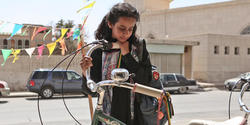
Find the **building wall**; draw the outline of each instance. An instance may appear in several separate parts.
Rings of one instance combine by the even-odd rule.
[[[33,55],[31,59],[29,56],[19,56],[19,58],[13,65],[12,62],[13,58],[8,58],[4,66],[0,66],[0,80],[3,80],[7,82],[8,83],[11,90],[12,91],[18,91],[25,90],[27,81],[32,71],[39,68],[52,68],[60,61],[64,58],[66,57],[64,56],[58,56],[52,55],[49,57],[45,55],[46,56],[43,56],[39,59],[36,58],[37,55]],[[80,74],[81,75],[80,61],[81,57],[80,54],[78,54],[73,61],[69,68],[69,69],[74,70]],[[70,59],[68,59],[63,63],[57,68],[65,69]],[[4,62],[3,61],[3,58],[0,58],[0,63]]]
[[[232,1],[220,3],[211,4],[203,5],[188,7],[172,9],[161,10],[157,11],[153,10],[144,12],[141,15],[141,20],[139,32],[143,37],[147,37],[151,32],[156,38],[175,38],[192,35],[211,33],[216,34],[225,34],[238,35],[246,27],[250,24],[250,0],[238,0],[236,1]]]
[[[141,12],[144,12],[146,10],[158,10],[169,9],[169,5],[171,0],[124,0],[124,2],[127,2],[131,4],[135,7]]]
[[[182,71],[185,77],[190,79],[193,78],[192,73],[192,66],[193,68],[192,63],[192,56],[193,58],[192,53],[193,49],[192,51],[192,46],[185,46],[184,53],[183,60],[182,58],[183,62],[182,67],[181,67],[183,71]]]
[[[8,38],[9,38],[11,34],[1,33],[0,36],[0,49],[2,49],[4,45],[4,40],[7,40],[7,46],[9,50],[12,46],[12,45],[11,41],[14,40],[15,42],[15,48],[18,48],[18,41],[21,40],[22,42],[22,48],[25,48],[25,41],[30,39],[28,37],[26,34],[25,36],[17,35],[13,36],[9,41]]]
[[[250,71],[250,64],[249,66],[250,58],[250,52],[248,52],[250,48],[250,36],[228,35],[214,35],[210,34],[208,35],[209,47],[208,45],[209,50],[208,59],[209,57],[208,64],[208,73],[209,71],[208,77],[210,78],[214,78],[214,80],[210,80],[216,82],[221,82],[229,78],[232,78],[232,76],[237,76],[242,73]],[[214,54],[214,47],[215,45],[219,46],[219,52],[218,54]],[[239,47],[239,55],[235,54],[235,47]],[[228,46],[229,48],[229,54],[225,54],[225,47]],[[216,79],[219,78],[221,79]]]
[[[199,81],[216,83],[221,86],[223,82],[227,79],[237,76],[242,73],[250,71],[250,65],[247,63],[250,62],[250,36],[234,35],[207,34],[201,34],[203,35],[198,35],[181,38],[186,40],[188,40],[187,39],[200,41],[200,45],[198,46],[194,46],[193,49],[193,54],[192,67],[193,77]],[[239,54],[235,56],[235,47],[239,47]],[[225,54],[225,47],[229,47],[229,54]],[[215,54],[215,46],[218,46],[218,54]]]
[[[151,61],[152,64],[156,66],[157,66],[157,68],[158,72],[163,73],[171,72],[172,73],[182,73],[182,55],[184,54],[173,54],[167,53],[169,54],[163,53],[150,53]]]

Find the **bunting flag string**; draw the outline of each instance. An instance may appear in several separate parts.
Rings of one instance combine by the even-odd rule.
[[[6,49],[2,49],[2,53],[3,55],[4,61],[1,65],[1,66],[5,66],[4,65],[7,59],[12,52],[12,50]]]
[[[13,31],[11,35],[8,39],[9,41],[11,38],[12,37],[24,26],[20,24],[15,24]]]
[[[61,31],[61,37],[56,40],[55,42],[57,42],[61,41],[64,36],[68,30],[69,29],[62,28]],[[74,39],[73,38],[73,40],[74,40]]]
[[[43,31],[47,29],[46,27],[39,27],[33,35],[32,37],[34,38],[38,33]],[[34,31],[35,31],[35,30],[34,29]]]
[[[78,28],[76,29],[75,30],[73,34],[73,40],[75,40],[80,34],[80,29]]]
[[[85,9],[92,8],[96,2],[97,1],[90,1],[85,4],[87,5],[84,5],[84,7],[78,10],[77,13],[78,13],[83,10]]]
[[[72,36],[74,32],[74,30],[73,32],[71,28],[70,30],[67,34],[67,37],[65,38],[68,38]]]
[[[49,51],[49,56],[52,54],[57,44],[58,43],[55,42],[47,44],[47,47]]]
[[[64,55],[67,50],[67,47],[65,43],[65,38],[63,37],[70,38],[68,37],[73,37],[73,40],[78,39],[78,46],[77,49],[79,49],[82,45],[82,43],[80,42],[80,35],[82,32],[87,19],[92,9],[96,2],[95,0],[84,0],[84,7],[83,7],[76,12],[78,13],[83,10],[86,10],[85,13],[86,14],[83,19],[82,27],[73,29],[74,28],[52,28],[55,29],[60,29],[61,31],[61,36],[55,41],[46,45],[44,44],[38,47],[34,47],[22,49],[12,49],[14,48],[8,49],[0,49],[2,52],[3,58],[4,60],[1,66],[4,66],[8,58],[14,58],[12,62],[13,63],[15,63],[19,58],[18,54],[19,55],[21,52],[24,49],[29,56],[31,58],[34,51],[37,49],[38,53],[37,59],[38,59],[42,56],[44,48],[47,47],[49,52],[49,56],[47,57],[50,57],[54,51],[58,41],[60,44],[61,54]],[[35,36],[39,33],[48,29],[48,27],[41,26],[27,25],[20,24],[8,22],[0,20],[0,31],[10,24],[12,26],[13,24],[13,31],[9,37],[8,40],[12,38],[17,32],[25,26],[25,29],[22,31],[21,36],[27,35],[26,34],[29,28],[30,27],[34,28],[31,38],[31,41],[33,41]],[[43,40],[44,42],[46,38],[52,31],[52,29],[51,29],[43,36]]]
[[[45,40],[45,39],[47,36],[52,30],[50,30],[44,35],[43,40],[44,42]]]
[[[35,33],[36,33],[37,27],[35,27],[33,33],[32,38],[31,36],[31,41],[33,41]]]
[[[18,56],[18,54],[22,51],[19,49],[14,50],[13,48],[11,49],[12,51],[11,55],[12,53],[14,58],[12,63],[16,63],[14,62],[19,59]]]
[[[25,50],[30,57],[31,58],[33,51],[34,53],[35,47],[26,49]]]
[[[59,48],[63,51],[61,51],[61,55],[63,55],[64,57],[66,50],[67,52],[67,46],[66,48],[65,40],[63,38],[60,42],[61,48]]]
[[[42,45],[38,47],[38,54],[37,59],[39,59],[42,55],[44,49],[44,45]]]
[[[22,36],[26,35],[26,33],[28,29],[30,26],[29,24],[24,30],[22,34],[20,35]]]

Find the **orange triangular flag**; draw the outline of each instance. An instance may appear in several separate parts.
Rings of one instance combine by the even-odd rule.
[[[63,38],[60,42],[61,48],[59,49],[63,49],[61,51],[61,53],[64,57],[65,54],[65,51],[67,51],[67,48],[64,40]]]

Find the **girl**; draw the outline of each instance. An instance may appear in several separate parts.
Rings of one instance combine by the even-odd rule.
[[[95,36],[97,40],[105,39],[109,42],[114,42],[119,45],[119,49],[113,49],[104,51],[100,49],[98,49],[92,53],[91,57],[84,56],[81,61],[81,66],[84,77],[87,68],[91,67],[91,79],[97,82],[104,80],[110,79],[110,74],[113,68],[125,68],[131,73],[135,73],[134,81],[141,84],[147,84],[151,79],[151,69],[152,71],[149,55],[145,43],[142,46],[142,57],[138,56],[139,51],[138,46],[139,38],[135,35],[137,27],[135,22],[139,21],[139,15],[138,11],[134,7],[127,3],[118,3],[112,7],[110,11],[106,15],[103,19],[95,33]],[[120,120],[128,125],[144,125],[139,104],[140,104],[140,95],[138,94],[133,95],[130,90],[124,88],[114,87],[105,88],[106,91],[103,104],[103,108],[104,112]],[[82,84],[86,87],[86,81]],[[135,99],[131,98],[131,95],[135,97]]]

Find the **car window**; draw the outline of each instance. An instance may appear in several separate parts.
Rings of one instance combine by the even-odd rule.
[[[35,71],[33,77],[33,79],[45,79],[48,75],[48,71]]]
[[[175,79],[174,75],[165,75],[164,80],[169,81],[175,81]]]
[[[67,79],[70,80],[76,80],[81,78],[81,76],[74,72],[67,72],[66,75],[67,75]]]
[[[52,72],[52,79],[57,80],[62,80],[63,78],[63,72]],[[66,79],[66,78],[65,77],[65,79]]]
[[[181,81],[185,82],[186,80],[186,78],[184,76],[180,75],[176,75],[178,81],[183,82]]]

